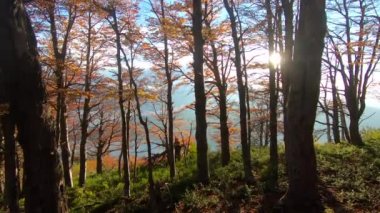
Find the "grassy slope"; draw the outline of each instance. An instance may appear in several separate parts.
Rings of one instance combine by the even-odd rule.
[[[255,172],[258,182],[256,186],[246,186],[242,180],[243,172],[239,151],[232,152],[232,161],[229,166],[225,167],[220,166],[218,153],[210,153],[210,165],[211,183],[207,186],[196,185],[194,181],[195,165],[196,167],[194,150],[188,158],[177,163],[178,177],[170,183],[168,169],[163,166],[156,166],[154,177],[162,197],[160,212],[214,212],[238,210],[248,212],[270,212],[274,204],[286,190],[286,180],[284,168],[283,148],[280,148],[279,190],[275,192],[268,192],[266,183],[268,155],[268,150],[264,148],[254,148],[252,157]],[[331,144],[316,145],[319,172],[321,197],[326,208],[326,212],[380,212],[380,162],[380,131],[371,130],[365,133],[366,146],[359,148],[344,143],[339,145]],[[113,170],[101,175],[93,175],[88,178],[87,186],[83,189],[75,188],[69,191],[69,199],[72,212],[103,212],[120,209],[122,199],[121,195],[123,186],[117,173]],[[132,186],[133,197],[129,199],[128,212],[147,212],[147,202],[148,198],[147,187],[147,171],[143,166],[138,169],[138,176]]]

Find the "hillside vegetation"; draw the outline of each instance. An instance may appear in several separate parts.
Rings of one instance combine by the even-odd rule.
[[[187,158],[176,163],[178,175],[171,182],[168,168],[164,164],[155,166],[154,175],[160,208],[157,212],[271,212],[276,209],[276,204],[279,198],[284,194],[287,187],[285,167],[284,149],[280,146],[279,155],[280,162],[279,173],[279,186],[277,190],[271,190],[267,187],[268,165],[269,156],[268,148],[253,147],[252,152],[252,162],[257,183],[252,186],[246,185],[243,179],[243,167],[239,150],[232,151],[232,161],[228,166],[222,167],[220,163],[220,153],[210,153],[210,181],[209,185],[196,184],[195,177],[196,171],[196,156],[194,146]],[[359,148],[346,143],[336,144],[316,144],[319,178],[319,189],[326,212],[380,212],[380,130],[366,130],[364,134],[365,146]],[[71,212],[116,212],[121,211],[123,199],[122,194],[123,184],[117,170],[112,169],[101,175],[92,175],[88,177],[88,181],[84,188],[75,187],[68,191],[68,195]],[[148,189],[148,172],[144,165],[138,167],[137,176],[132,178],[132,197],[127,200],[127,212],[149,212],[148,204],[149,200]]]

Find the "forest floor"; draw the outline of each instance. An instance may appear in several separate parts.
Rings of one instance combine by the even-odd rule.
[[[200,185],[195,183],[196,159],[195,149],[186,158],[177,163],[177,176],[174,180],[170,181],[168,168],[164,164],[155,166],[154,177],[156,189],[159,193],[159,207],[158,212],[272,212],[274,207],[286,190],[287,184],[284,163],[284,148],[280,146],[279,153],[279,187],[275,190],[271,190],[268,186],[268,178],[269,170],[268,166],[269,156],[268,148],[253,148],[252,153],[253,166],[257,182],[254,186],[247,186],[243,180],[243,169],[239,150],[232,151],[231,162],[227,167],[221,167],[219,153],[210,153],[210,183],[206,185]],[[380,212],[380,130],[369,130],[364,133],[365,146],[359,148],[346,143],[336,144],[316,144],[319,178],[319,189],[326,212]],[[121,212],[123,200],[122,194],[123,184],[114,164],[112,168],[100,175],[93,174],[88,177],[85,188],[74,187],[68,191],[69,203],[71,212]],[[151,212],[148,207],[148,184],[146,167],[142,165],[137,168],[135,178],[132,171],[132,178],[131,198],[127,199],[127,212]]]
[[[278,201],[286,192],[287,182],[284,163],[285,163],[283,146],[279,146],[279,173],[278,186],[274,191],[269,185],[269,147],[252,148],[252,160],[254,173],[257,183],[251,187],[243,182],[243,166],[241,160],[241,154],[239,150],[232,151],[230,164],[224,167],[220,166],[220,153],[210,153],[209,157],[210,165],[210,183],[206,185],[196,184],[196,157],[195,148],[190,149],[190,153],[183,159],[176,164],[177,176],[171,181],[169,177],[169,170],[163,161],[156,164],[154,170],[154,177],[158,206],[155,212],[272,212]],[[319,189],[325,212],[380,212],[380,130],[366,130],[364,136],[365,146],[359,148],[346,143],[336,144],[316,144],[319,180]],[[147,168],[141,160],[136,172],[131,168],[132,185],[130,199],[122,196],[124,185],[117,169],[117,160],[107,156],[104,160],[105,168],[104,174],[94,174],[95,168],[94,162],[90,159],[89,166],[90,174],[87,179],[86,185],[83,189],[76,186],[67,190],[70,212],[122,212],[123,207],[127,212],[154,212],[149,209],[148,178]],[[78,176],[74,167],[74,177]]]

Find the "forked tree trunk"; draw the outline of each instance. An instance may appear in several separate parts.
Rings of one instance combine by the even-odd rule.
[[[290,88],[288,96],[287,121],[286,135],[288,140],[285,149],[289,184],[287,192],[282,199],[284,206],[285,212],[321,212],[322,207],[317,187],[318,178],[317,174],[313,135],[313,131],[316,115],[321,75],[321,60],[324,44],[324,39],[326,28],[325,0],[301,0],[299,24],[295,39],[294,60],[291,67],[293,68],[290,78]]]
[[[220,70],[218,66],[218,53],[214,40],[209,40],[212,51],[212,59],[211,64],[207,64],[213,73],[214,75],[219,94],[219,118],[220,130],[221,152],[221,160],[222,166],[227,166],[230,161],[230,152],[229,135],[230,135],[228,126],[227,103],[227,85],[225,76],[221,76]],[[207,29],[211,31],[211,23],[206,18],[205,22]]]
[[[193,0],[193,24],[192,28],[194,43],[193,63],[194,73],[195,106],[196,122],[196,132],[197,156],[198,180],[203,183],[209,183],[208,158],[207,130],[206,113],[206,98],[204,86],[203,63],[203,52],[204,40],[202,34],[202,0]]]
[[[61,150],[61,154],[63,169],[63,173],[66,186],[71,187],[73,186],[72,175],[70,164],[70,149],[67,131],[67,111],[66,98],[64,76],[65,65],[69,35],[70,33],[76,17],[75,13],[73,14],[70,9],[68,23],[62,44],[61,50],[59,50],[59,44],[57,32],[55,15],[56,3],[52,2],[47,8],[50,25],[50,32],[52,40],[52,44],[55,60],[55,71],[57,91],[57,107],[56,124],[57,140],[59,143]]]
[[[31,23],[21,0],[5,0],[0,3],[0,49],[0,74],[1,84],[0,101],[9,104],[10,108],[10,115],[14,116],[18,132],[18,139],[24,151],[25,193],[25,212],[66,212],[67,207],[63,197],[64,193],[60,163],[54,132],[53,126],[49,119],[46,100],[46,93],[42,81],[41,67],[38,61],[37,44],[32,27]]]

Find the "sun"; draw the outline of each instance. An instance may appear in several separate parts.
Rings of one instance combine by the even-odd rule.
[[[273,66],[277,67],[276,66],[280,65],[281,61],[281,55],[279,53],[275,52],[276,53],[272,53],[269,58],[269,61]]]

